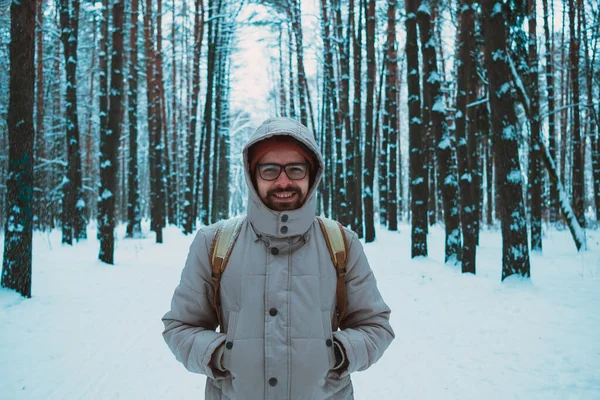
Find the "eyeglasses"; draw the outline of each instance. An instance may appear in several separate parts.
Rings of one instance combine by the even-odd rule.
[[[304,179],[308,171],[309,163],[292,163],[284,165],[272,163],[265,163],[263,164],[257,164],[258,169],[260,177],[264,180],[269,181],[273,181],[277,179],[280,175],[282,170],[285,170],[287,177],[291,180],[299,180]]]

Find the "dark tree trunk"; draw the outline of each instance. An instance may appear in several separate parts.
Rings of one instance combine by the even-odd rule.
[[[569,46],[570,62],[569,66],[571,75],[573,114],[572,138],[573,152],[572,186],[573,190],[572,200],[573,210],[581,226],[585,228],[584,205],[584,158],[583,154],[584,148],[584,144],[581,133],[581,126],[579,106],[580,97],[579,82],[579,38],[576,32],[575,19],[580,12],[580,7],[575,5],[574,0],[569,0],[569,16],[570,38]]]
[[[532,119],[530,121],[531,130],[529,164],[530,162],[530,176],[529,178],[531,190],[531,249],[537,251],[542,251],[542,182],[541,157],[540,148],[539,144],[541,140],[540,131],[540,126],[541,122],[539,117],[540,111],[539,102],[538,65],[536,27],[536,4],[535,0],[528,0],[529,44],[529,75],[528,79],[529,87],[529,95]]]
[[[432,33],[431,15],[427,12],[431,9],[429,0],[421,0],[418,17],[425,70],[426,76],[424,77],[425,91],[431,100],[430,114],[431,112],[432,133],[435,139],[437,152],[437,162],[439,178],[442,183],[442,191],[446,237],[445,242],[445,262],[452,260],[459,261],[461,253],[461,234],[460,229],[458,185],[456,160],[454,156],[452,143],[445,118],[446,109],[443,94],[441,88],[441,80],[437,68],[436,40]]]
[[[350,81],[350,40],[351,36],[348,29],[345,38],[343,33],[344,27],[340,0],[335,0],[336,29],[339,57],[339,69],[340,73],[339,82],[340,88],[338,92],[339,98],[340,135],[337,160],[337,172],[339,175],[340,188],[339,186],[340,200],[340,211],[339,220],[345,227],[351,223],[353,211],[348,189],[349,178],[347,169],[348,165],[348,161],[342,157],[342,147],[345,147],[347,153],[350,144],[351,132],[351,123],[349,99]],[[344,172],[344,165],[347,167]]]
[[[112,41],[110,107],[108,115],[108,128],[105,135],[100,137],[100,186],[99,207],[102,223],[99,228],[100,234],[100,246],[99,259],[108,264],[114,264],[114,231],[116,226],[115,209],[115,202],[117,186],[117,170],[119,139],[121,130],[123,87],[123,35],[124,1],[119,0],[112,3]]]
[[[486,52],[486,63],[488,74],[492,127],[494,138],[494,144],[496,168],[496,179],[500,194],[500,215],[503,241],[502,280],[514,274],[526,277],[530,277],[530,269],[529,252],[527,242],[527,228],[525,210],[523,202],[522,183],[518,151],[518,135],[516,127],[516,116],[514,108],[515,101],[510,87],[511,77],[508,54],[506,52],[507,31],[504,13],[499,3],[483,2],[484,23],[482,25],[484,33]]]
[[[387,30],[386,57],[386,88],[384,121],[383,128],[389,138],[389,173],[384,176],[386,183],[386,190],[389,195],[387,204],[388,220],[388,227],[390,231],[397,231],[398,227],[397,202],[398,195],[397,190],[397,182],[398,170],[397,166],[398,152],[398,104],[397,100],[398,96],[398,58],[396,34],[396,22],[397,0],[389,0],[387,14],[388,21]]]
[[[278,47],[279,55],[279,94],[280,98],[279,111],[279,116],[284,117],[288,116],[287,107],[285,79],[284,69],[285,71],[284,53],[283,49],[284,45],[283,32],[283,28],[281,24],[279,27]]]
[[[9,48],[10,70],[9,82],[8,129],[9,151],[6,206],[7,214],[5,229],[4,248],[1,283],[2,287],[15,290],[26,298],[31,298],[32,256],[32,240],[33,218],[32,210],[33,190],[34,140],[35,136],[34,123],[35,73],[34,59],[35,53],[35,35],[36,3],[27,1],[12,2],[10,9],[11,31]]]
[[[555,120],[555,111],[554,68],[554,62],[553,57],[554,51],[551,39],[548,11],[548,0],[543,0],[544,22],[545,43],[546,73],[548,116],[548,132],[549,144],[548,149],[555,164],[557,163],[557,134]],[[557,189],[554,183],[550,182],[549,207],[549,216],[550,222],[556,222],[558,215],[558,194]]]
[[[129,147],[128,172],[128,207],[127,212],[128,218],[128,222],[126,231],[127,237],[139,237],[141,234],[141,212],[138,169],[137,145],[138,135],[138,103],[137,99],[138,91],[138,60],[137,55],[138,49],[137,45],[138,29],[138,0],[131,0],[130,33],[130,54],[128,84],[129,88],[128,99]]]
[[[212,18],[214,15],[218,15],[221,8],[221,0],[219,0],[217,5],[211,4],[209,8],[208,64],[207,67],[207,86],[201,142],[202,160],[202,191],[201,220],[204,225],[209,225],[211,221],[211,215],[210,211],[211,201],[211,187],[210,175],[216,171],[210,171],[210,161],[213,127],[214,104],[215,76],[217,53],[217,42],[220,20]]]
[[[292,28],[292,24],[290,21],[288,24],[288,58],[289,80],[289,115],[292,119],[297,117],[296,104],[296,86],[294,74],[293,61],[293,47],[292,34],[293,36]]]
[[[475,191],[473,187],[474,171],[474,162],[468,149],[469,137],[466,132],[473,133],[469,128],[475,121],[468,121],[469,110],[468,105],[476,99],[475,84],[471,79],[475,74],[476,63],[473,57],[475,50],[475,39],[474,34],[475,30],[473,0],[464,0],[462,4],[460,18],[458,58],[457,79],[457,93],[456,104],[457,112],[455,118],[458,164],[458,170],[460,190],[461,220],[463,239],[462,258],[462,273],[476,273],[476,249],[477,241],[475,219]]]
[[[300,5],[299,0],[287,0],[288,2],[287,10],[295,40],[296,48],[297,70],[298,70],[297,79],[297,86],[299,97],[299,102],[300,120],[303,125],[308,126],[307,100],[306,83],[306,75],[304,66],[303,47],[303,40]]]
[[[354,153],[353,165],[352,169],[357,176],[353,181],[354,193],[351,195],[354,202],[354,221],[353,230],[358,233],[359,238],[364,238],[363,199],[363,176],[362,171],[363,165],[362,132],[361,128],[362,114],[362,51],[362,24],[364,8],[362,4],[367,0],[359,0],[358,4],[359,12],[358,22],[353,39],[353,56],[354,96],[352,137]],[[352,19],[354,22],[354,15],[352,15]],[[353,14],[354,14],[354,8],[352,8]]]
[[[100,137],[106,137],[108,128],[108,114],[109,110],[108,85],[108,68],[109,30],[109,17],[108,0],[102,0],[102,6],[100,28],[100,39],[98,63],[99,65],[99,109],[100,131]],[[101,192],[99,187],[97,206],[97,224],[98,228],[97,233],[97,238],[100,239],[101,235],[101,227],[105,225],[103,221],[104,217],[100,208],[101,196]],[[98,167],[102,170],[102,164]]]
[[[334,75],[332,42],[328,12],[328,5],[326,0],[321,0],[320,5],[322,28],[324,55],[321,124],[320,141],[325,164],[325,170],[330,172],[325,175],[321,185],[321,191],[323,202],[323,211],[325,216],[331,218],[335,218],[336,197],[335,193],[336,189],[335,183],[333,144],[332,136],[335,128],[334,115],[335,106],[333,105],[337,100],[335,96],[336,85]]]
[[[146,0],[146,6],[144,18],[145,47],[146,55],[146,70],[148,122],[149,148],[148,158],[150,175],[150,206],[151,228],[156,234],[156,243],[162,243],[162,230],[164,218],[164,202],[161,193],[164,195],[161,164],[162,158],[162,123],[160,97],[161,98],[158,72],[154,44],[155,38],[153,26],[153,21],[152,0]]]
[[[86,222],[84,218],[85,201],[83,197],[81,177],[81,163],[77,106],[77,70],[78,58],[77,54],[79,7],[79,0],[60,0],[61,39],[63,44],[66,73],[66,118],[67,170],[62,188],[63,192],[62,243],[71,244],[74,236],[78,239],[86,238],[85,230]]]
[[[367,78],[365,130],[364,155],[364,166],[362,172],[364,179],[364,187],[363,191],[365,220],[365,240],[367,243],[375,241],[374,210],[374,182],[375,160],[375,126],[374,121],[376,117],[374,113],[375,96],[374,92],[376,77],[375,41],[372,39],[375,38],[376,21],[375,12],[375,0],[366,0],[365,5],[366,30],[367,42]]]
[[[418,63],[417,10],[418,0],[405,0],[406,11],[407,15],[406,22],[406,47],[409,120],[410,188],[411,219],[411,237],[412,241],[411,252],[411,257],[427,256],[427,212],[426,183],[424,177],[423,150],[424,145],[421,112],[420,81]]]
[[[195,151],[198,114],[198,108],[200,88],[200,60],[203,37],[204,15],[204,4],[202,0],[196,0],[195,4],[194,33],[194,51],[193,64],[192,103],[190,119],[190,130],[187,136],[187,162],[185,192],[184,213],[184,234],[191,234],[195,228],[196,212],[196,200],[198,193],[194,191],[197,183],[194,180],[194,169],[196,157]]]

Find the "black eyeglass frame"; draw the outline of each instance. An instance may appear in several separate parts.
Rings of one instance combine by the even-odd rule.
[[[291,163],[283,165],[276,163],[267,163],[257,164],[256,169],[258,170],[260,178],[266,181],[274,181],[278,179],[283,171],[285,171],[287,177],[291,180],[300,180],[304,179],[307,175],[309,171],[310,163],[301,163],[297,162],[295,163]],[[267,179],[263,177],[261,167],[265,166],[275,166],[279,168],[279,171],[276,177],[272,179]],[[305,172],[303,176],[298,178],[292,178],[288,172],[288,167],[295,167],[301,166],[305,167]]]

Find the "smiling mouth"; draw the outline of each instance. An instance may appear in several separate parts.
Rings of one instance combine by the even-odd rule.
[[[296,194],[293,192],[281,192],[280,193],[276,193],[272,194],[278,199],[282,200],[286,200],[291,198]]]

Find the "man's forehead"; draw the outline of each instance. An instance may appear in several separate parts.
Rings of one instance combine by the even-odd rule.
[[[302,154],[297,151],[289,149],[278,149],[271,151],[267,152],[259,161],[259,163],[277,163],[284,164],[296,162],[306,162]]]

